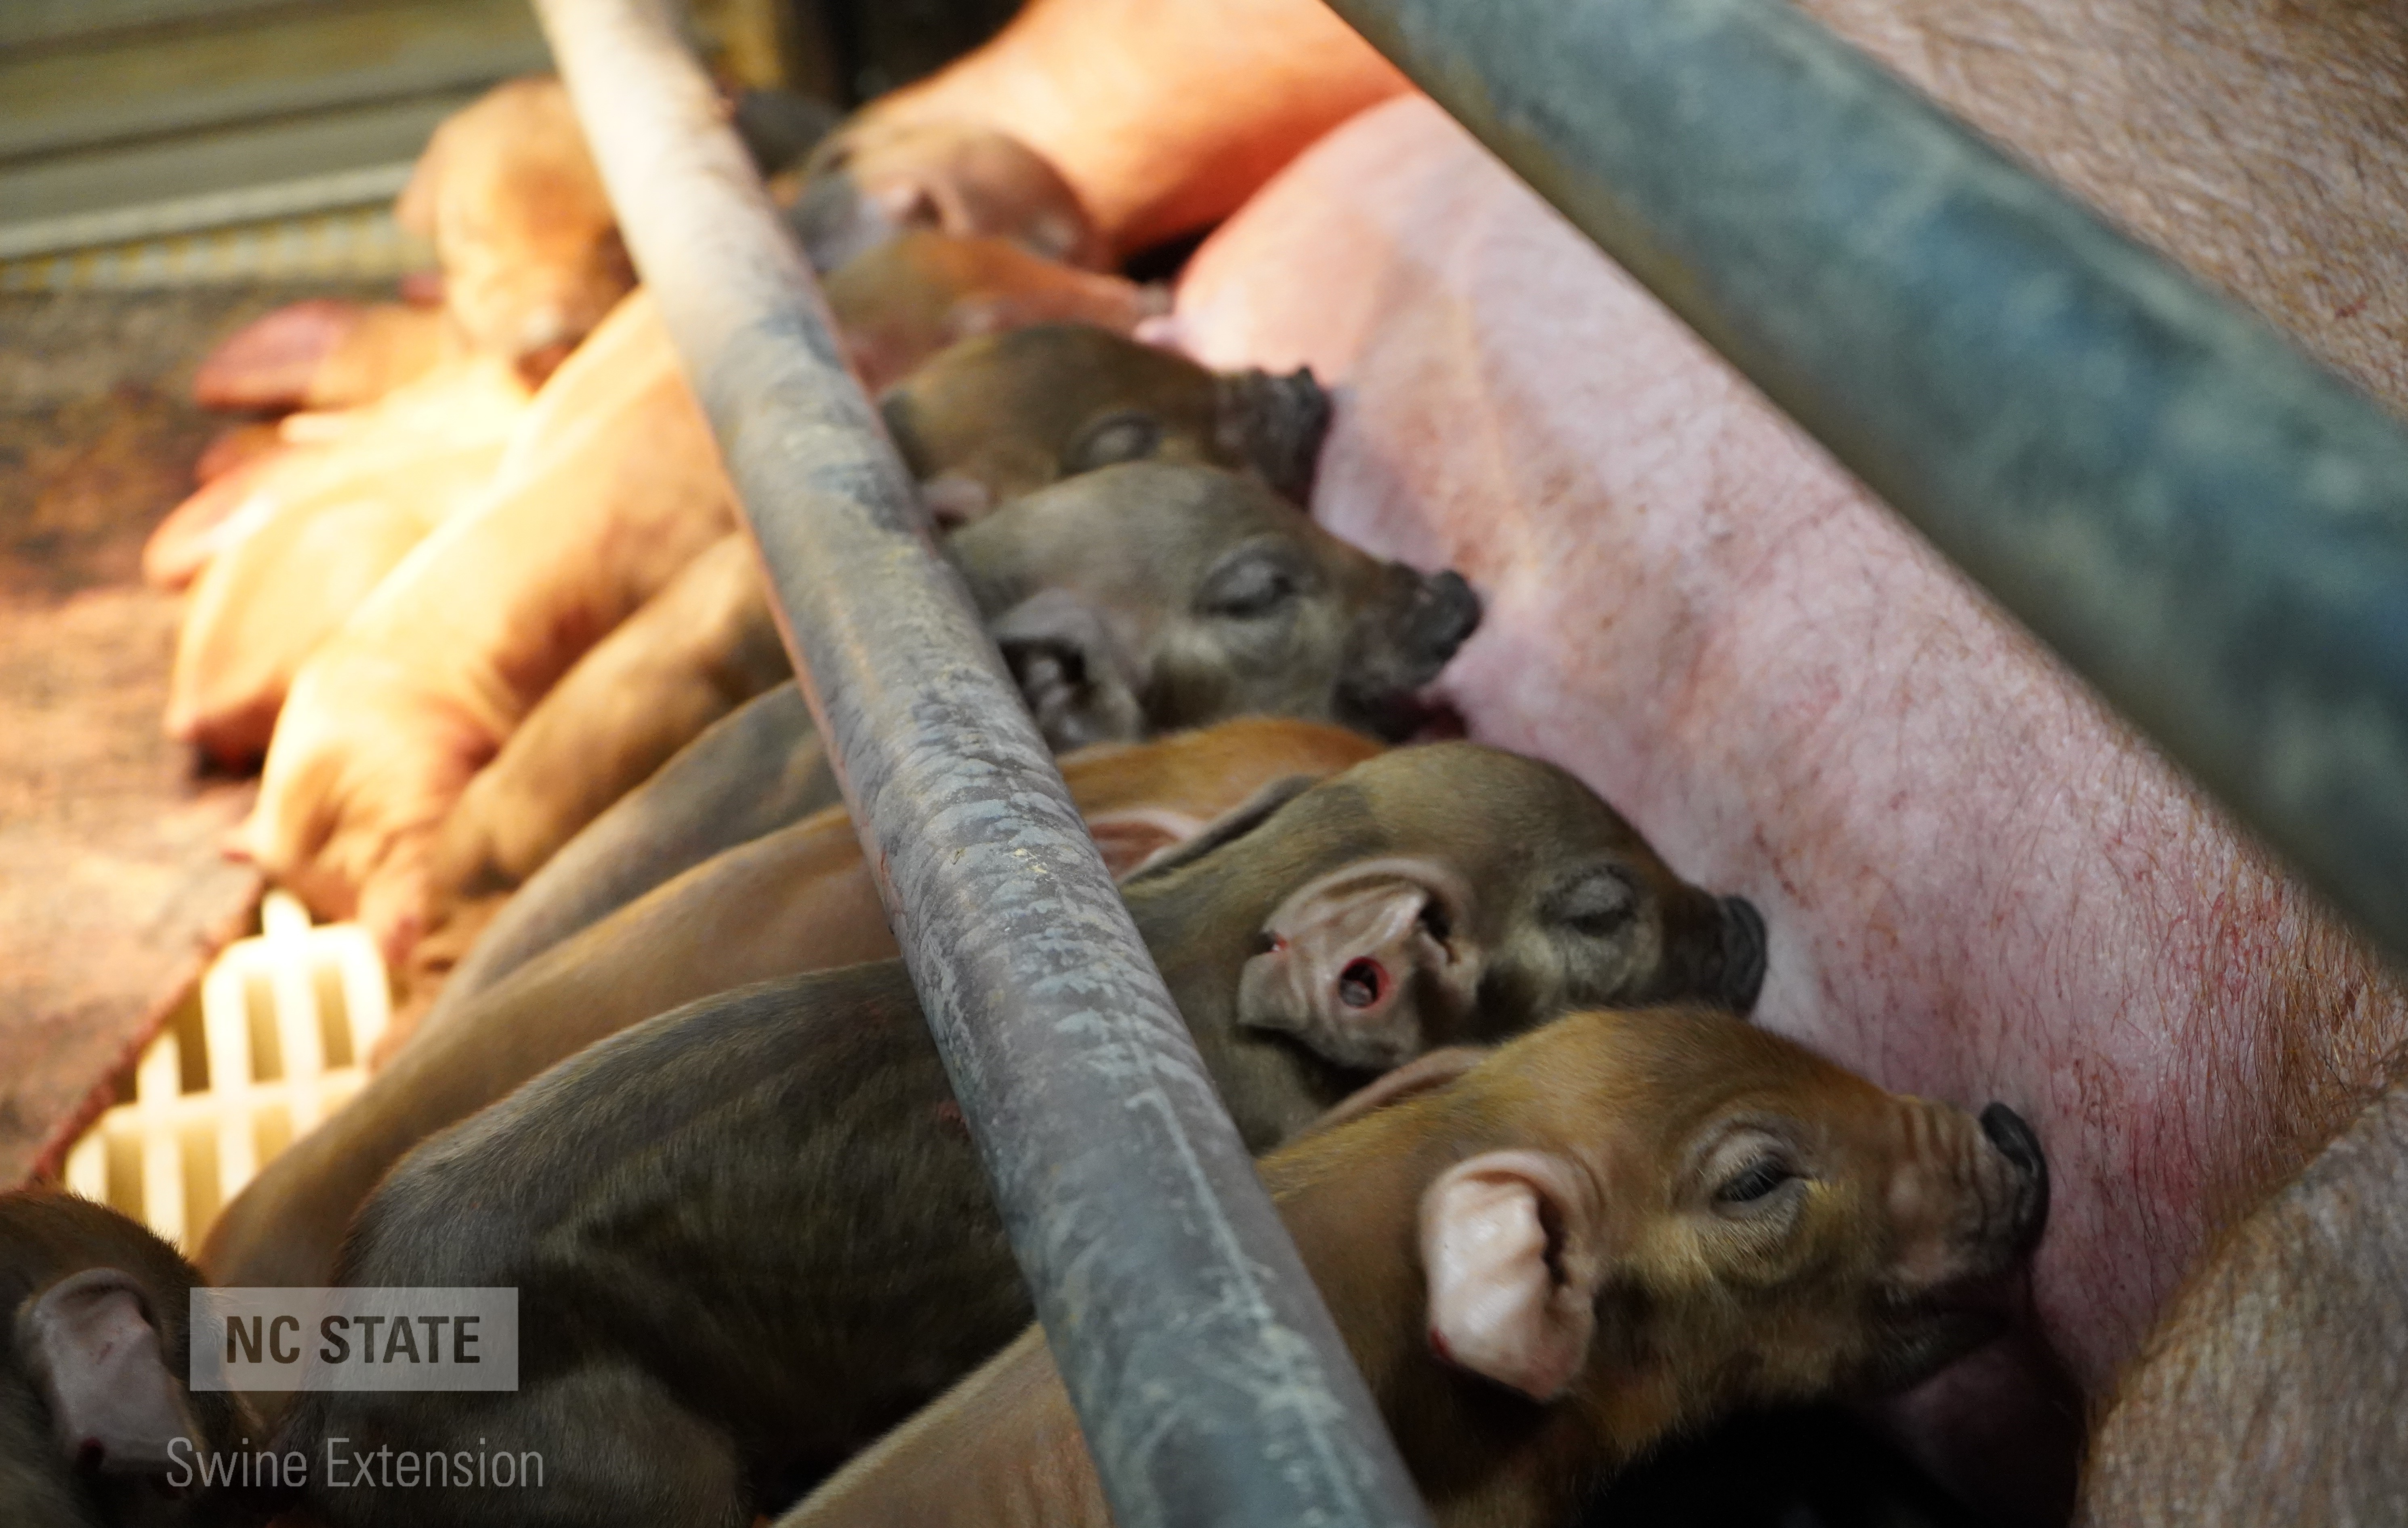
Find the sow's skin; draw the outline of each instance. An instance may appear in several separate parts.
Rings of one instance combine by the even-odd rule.
[[[1478,621],[1478,600],[1460,578],[1364,557],[1254,481],[1205,468],[1130,463],[1086,473],[1024,498],[952,536],[946,544],[1049,742],[1059,750],[1260,713],[1331,721],[1393,740],[1411,732],[1416,692],[1433,679]],[[835,803],[838,793],[798,690],[790,684],[758,698],[716,725],[591,824],[522,887],[452,975],[436,1013],[473,995],[534,954],[691,865]]]
[[[1265,1160],[1260,1172],[1440,1528],[1559,1528],[1589,1491],[1669,1439],[1762,1404],[1889,1391],[1926,1377],[2001,1330],[2001,1293],[2040,1232],[2047,1204],[2046,1166],[2028,1127],[2001,1104],[1982,1114],[1885,1092],[1789,1042],[1708,1009],[1572,1014],[1509,1044],[1477,1066],[1301,1140]],[[778,1527],[1110,1528],[1112,1520],[1041,1332],[1035,1330],[848,1466]],[[1269,1521],[1241,1478],[1220,1482],[1226,1521]],[[1254,1399],[1233,1390],[1187,1397],[1197,1418]]]
[[[2408,1509],[2408,1464],[2401,1449],[2408,1397],[2408,1086],[2397,1083],[2299,1175],[2221,1238],[2212,1256],[2178,1293],[2100,1421],[2087,1464],[2079,1521],[2090,1528],[2163,1528],[2278,1523],[2372,1524],[2398,1521]]]
[[[338,1239],[355,1210],[391,1164],[425,1137],[494,1102],[587,1045],[694,1000],[765,979],[893,958],[897,952],[850,817],[839,805],[710,858],[555,946],[472,1001],[448,1005],[342,1108],[265,1166],[212,1223],[198,1260],[217,1282],[233,1285],[319,1285],[331,1276]],[[1109,866],[1121,875],[1281,780],[1324,778],[1374,755],[1382,745],[1358,734],[1318,724],[1253,717],[1139,744],[1100,744],[1062,759],[1063,778]]]
[[[1254,370],[1217,375],[1186,359],[1084,324],[1048,324],[955,345],[888,394],[882,404],[891,433],[942,521],[957,524],[1061,479],[1135,459],[1216,466],[1249,473],[1301,503],[1327,422],[1328,401],[1308,372],[1277,379]],[[445,818],[434,852],[432,920],[440,923],[454,898],[518,886],[567,840],[730,709],[791,675],[748,536],[734,531],[701,555],[575,664],[529,713]]]
[[[144,1227],[104,1206],[64,1193],[21,1189],[0,1199],[0,1521],[14,1528],[207,1528],[258,1521],[203,1482],[202,1467],[260,1433],[234,1394],[188,1391],[187,1303],[199,1276],[172,1247]]]
[[[310,1504],[338,1528],[416,1521],[435,1510],[455,1523],[728,1524],[755,1507],[761,1481],[825,1470],[1011,1338],[1030,1310],[970,1142],[899,960],[762,985],[673,1012],[596,1045],[405,1160],[359,1214],[342,1254],[344,1282],[510,1284],[521,1290],[523,1391],[514,1395],[317,1394],[303,1398],[284,1436],[306,1450],[328,1435],[431,1450],[467,1437],[545,1454],[545,1492],[321,1492]],[[1301,1128],[1389,1059],[1513,1032],[1568,1005],[1702,993],[1742,1005],[1756,983],[1754,938],[1723,902],[1672,879],[1608,808],[1555,768],[1467,743],[1385,753],[1297,796],[1274,791],[1126,883],[1127,900],[1243,1139],[1259,1150]]]

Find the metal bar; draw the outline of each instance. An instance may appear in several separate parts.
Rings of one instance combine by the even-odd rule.
[[[2015,165],[1782,0],[1329,0],[1334,8],[2274,844],[2398,959],[2408,957],[2408,437],[2377,407],[2279,337]]]
[[[844,360],[815,284],[658,0],[538,0],[544,22],[636,259],[711,421],[771,580],[783,630],[883,898],[1120,1524],[1413,1524],[1427,1519],[1370,1399],[1230,1124],[1188,1033],[959,580],[936,553],[912,485]]]

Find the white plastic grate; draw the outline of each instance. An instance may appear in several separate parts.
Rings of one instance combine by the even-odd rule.
[[[204,976],[198,1007],[181,1010],[137,1062],[131,1100],[109,1108],[69,1153],[64,1173],[69,1189],[122,1209],[189,1252],[221,1206],[255,1175],[261,1164],[349,1098],[366,1078],[364,1062],[390,1018],[390,987],[374,940],[358,925],[311,926],[307,911],[288,894],[271,890],[262,905],[262,935],[228,945]]]

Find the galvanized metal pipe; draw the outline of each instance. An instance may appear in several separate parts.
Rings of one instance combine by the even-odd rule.
[[[1121,1525],[1410,1524],[1427,1521],[1411,1482],[1218,1098],[1186,1030],[964,588],[935,551],[914,488],[847,366],[816,286],[659,0],[537,0],[633,254],[711,422],[771,581],[784,635],[1106,1488]]]
[[[2397,959],[2408,959],[2408,438],[2387,414],[2276,335],[2014,164],[1782,0],[1333,0],[1332,7],[2274,844]]]

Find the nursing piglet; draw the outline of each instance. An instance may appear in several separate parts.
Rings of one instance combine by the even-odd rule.
[[[1131,464],[1095,470],[1021,499],[950,538],[945,550],[960,569],[1050,742],[1060,750],[1260,713],[1327,720],[1396,740],[1413,729],[1415,692],[1436,676],[1478,621],[1477,597],[1451,571],[1430,575],[1362,556],[1254,481],[1208,468]],[[441,1005],[470,996],[531,955],[711,854],[781,828],[836,801],[838,793],[797,689],[781,685],[728,715],[570,841],[520,892],[453,975]]]
[[[1222,374],[1086,324],[1050,324],[955,345],[886,396],[884,413],[909,468],[926,477],[930,502],[961,520],[1066,477],[1126,460],[1210,464],[1249,472],[1299,500],[1327,418],[1327,400],[1307,372],[1278,379],[1256,370]],[[588,652],[535,707],[464,791],[437,841],[433,876],[437,918],[457,896],[519,885],[573,836],[724,714],[791,674],[747,536],[731,532]]]
[[[441,273],[441,308],[390,305],[366,308],[320,301],[281,308],[238,331],[210,353],[195,375],[194,396],[205,407],[240,409],[339,408],[366,403],[460,349],[512,361],[538,382],[636,284],[608,197],[564,86],[544,75],[502,83],[438,125],[394,207],[397,223],[434,243]]]
[[[839,805],[704,861],[549,950],[471,1001],[446,1004],[344,1107],[268,1163],[212,1224],[198,1261],[222,1283],[317,1285],[330,1276],[340,1234],[379,1177],[409,1148],[596,1041],[683,1003],[760,980],[894,958],[897,952],[851,819]],[[1061,761],[1066,786],[1116,875],[1189,838],[1275,781],[1322,779],[1378,753],[1381,745],[1354,732],[1312,723],[1248,717],[1145,743],[1086,748]]]
[[[1089,269],[1108,269],[1110,252],[1076,194],[1051,162],[1014,137],[980,124],[926,120],[893,126],[855,119],[820,143],[804,166],[805,185],[786,218],[816,267],[833,271],[864,252],[918,228],[962,236],[994,236],[1011,239],[1045,260]]]
[[[1182,355],[1083,324],[1044,324],[963,342],[934,357],[881,398],[881,411],[891,437],[939,519],[962,524],[1054,481],[1114,463],[1138,460],[1200,463],[1247,471],[1296,503],[1305,502],[1331,412],[1327,396],[1306,368],[1280,377],[1253,368],[1213,373]]]
[[[1013,240],[995,236],[953,236],[916,227],[854,257],[825,278],[823,288],[854,372],[873,396],[958,340],[1041,323],[1082,323],[1125,335],[1168,310],[1167,290],[1051,261]]]
[[[1556,1528],[1589,1491],[1666,1439],[1753,1405],[1895,1391],[1926,1377],[2000,1330],[2001,1293],[2041,1232],[2048,1195],[2045,1163],[2030,1131],[2002,1103],[1981,1114],[1886,1092],[1784,1039],[1708,1009],[1575,1013],[1511,1043],[1462,1074],[1302,1141],[1264,1161],[1262,1173],[1440,1528]],[[1032,1331],[951,1393],[868,1451],[779,1523],[781,1528],[851,1528],[924,1523],[1108,1528],[1111,1519],[1041,1332]],[[1244,1478],[1194,1483],[1221,1492],[1226,1521],[1271,1521]]]
[[[598,1044],[411,1155],[390,1175],[352,1224],[340,1272],[349,1284],[509,1284],[521,1290],[523,1391],[473,1396],[329,1391],[304,1397],[284,1437],[308,1453],[333,1435],[415,1451],[482,1437],[550,1461],[545,1491],[320,1492],[309,1504],[337,1528],[394,1522],[713,1524],[741,1521],[766,1479],[830,1467],[1010,1339],[1030,1311],[982,1175],[899,960],[759,985],[660,1016]],[[1676,880],[1607,806],[1553,766],[1462,742],[1384,753],[1297,795],[1273,790],[1126,883],[1127,901],[1244,1141],[1260,1150],[1297,1132],[1392,1060],[1510,1034],[1570,1005],[1699,996],[1744,1007],[1761,977],[1761,937],[1751,913]],[[1798,1143],[1799,1172],[1817,1171],[1813,1142]]]

